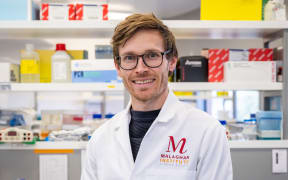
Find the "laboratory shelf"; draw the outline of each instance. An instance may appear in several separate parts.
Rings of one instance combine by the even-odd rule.
[[[26,150],[43,149],[86,149],[87,142],[85,141],[65,141],[53,142],[43,141],[39,141],[32,145],[32,144],[13,143],[10,143],[0,144],[0,150]]]
[[[228,96],[220,96],[204,95],[199,95],[201,96],[197,95],[195,95],[187,96],[189,95],[185,96],[178,96],[177,94],[177,98],[179,98],[181,100],[194,100],[209,99],[217,99],[219,98],[229,100],[233,100],[233,98]]]
[[[124,91],[124,85],[121,83],[14,83],[8,84],[2,83],[0,86],[0,91],[24,92],[42,92],[65,91],[106,91]],[[223,82],[219,83],[195,82],[177,82],[175,83],[169,83],[169,88],[174,91],[194,91],[227,90],[264,90],[262,91],[271,90],[282,90],[282,83],[227,83]],[[198,99],[203,97],[195,97]]]
[[[7,90],[19,92],[32,92],[34,91],[39,92],[68,91],[96,91],[123,91],[124,87],[122,83],[12,83],[14,84],[6,85],[2,85],[3,88],[0,88],[0,90]]]
[[[0,144],[0,150],[24,150],[45,149],[76,149],[74,150],[80,149],[78,150],[86,149],[87,142],[85,141],[71,141],[51,142],[46,142],[48,141],[43,142],[39,141],[41,142],[37,142],[33,145],[31,145],[19,143],[9,144],[11,143]],[[252,140],[250,141],[229,141],[229,145],[231,149],[265,149],[284,148],[288,148],[288,140],[258,140]]]
[[[254,82],[232,83],[228,83],[222,82],[216,83],[196,82],[179,82],[175,83],[169,83],[169,88],[175,91],[188,91],[215,90],[264,90],[282,90],[282,83],[262,83]]]
[[[124,91],[124,85],[121,83],[14,83],[8,84],[2,83],[0,86],[0,91],[24,92],[42,92],[65,91],[106,91]],[[223,82],[219,83],[197,82],[176,82],[168,84],[170,89],[174,91],[194,91],[227,90],[264,90],[262,91],[271,90],[282,90],[282,83],[227,83]],[[198,99],[203,97],[196,97],[192,99]]]
[[[288,148],[288,140],[252,140],[254,141],[250,140],[252,141],[229,141],[229,145],[231,149],[248,149],[255,148],[253,149],[273,148],[271,149],[278,148]]]
[[[267,38],[271,36],[271,35],[288,28],[288,21],[210,21],[188,20],[164,20],[163,22],[169,27],[177,38],[202,39],[230,39]],[[112,35],[115,27],[121,21],[47,21],[38,21],[0,21],[0,38],[42,38],[84,38],[98,37],[99,38],[110,38]]]

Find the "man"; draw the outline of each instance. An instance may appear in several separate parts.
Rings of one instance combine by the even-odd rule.
[[[130,102],[124,111],[117,114],[108,122],[95,131],[87,147],[87,159],[82,175],[82,180],[180,180],[232,180],[232,167],[230,153],[224,128],[214,119],[204,112],[196,109],[187,104],[180,102],[168,88],[168,75],[175,69],[178,55],[174,36],[164,24],[153,15],[135,14],[128,17],[116,27],[112,40],[114,58],[116,69],[131,97]]]

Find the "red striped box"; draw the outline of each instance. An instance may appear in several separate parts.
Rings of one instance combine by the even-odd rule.
[[[79,3],[81,4],[76,4],[76,20],[108,20],[108,4],[99,5],[95,4],[83,4]]]
[[[46,3],[42,3],[41,8],[40,15],[40,19],[43,20],[75,20],[75,5],[73,4],[68,4]]]
[[[208,81],[211,82],[222,82],[224,77],[224,62],[228,61],[229,59],[229,49],[209,49],[208,52],[209,56],[208,67]]]
[[[104,4],[102,5],[103,9],[103,20],[108,20],[108,4]]]
[[[43,20],[48,20],[49,10],[49,4],[47,3],[42,3],[41,8],[41,14],[40,19]]]
[[[252,48],[250,49],[249,50],[249,61],[272,61],[273,59],[273,49],[267,48]]]
[[[82,20],[83,18],[83,6],[85,5],[81,4],[76,4],[76,13],[75,20]]]
[[[71,20],[75,20],[76,14],[75,10],[76,12],[75,8],[76,10],[76,8],[74,4],[70,4],[68,5],[69,7],[69,13],[68,11],[69,15],[68,13],[68,19]]]

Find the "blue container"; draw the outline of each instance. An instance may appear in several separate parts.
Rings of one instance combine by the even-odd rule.
[[[280,111],[259,111],[261,112],[257,112],[256,116],[257,122],[257,128],[259,131],[268,130],[281,130],[281,128],[282,112]]]
[[[34,21],[37,17],[37,9],[39,9],[36,4],[32,1],[24,0],[0,0],[0,20],[32,20],[29,18],[32,18]],[[29,15],[30,13],[32,17],[29,17]],[[28,4],[28,3],[32,3],[33,4]],[[30,6],[31,8],[31,9],[29,8]]]

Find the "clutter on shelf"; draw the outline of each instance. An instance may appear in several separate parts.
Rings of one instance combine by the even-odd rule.
[[[83,127],[72,130],[68,130],[52,131],[49,135],[49,141],[88,141],[90,136],[91,136],[92,130],[90,127]]]
[[[121,78],[118,75],[114,63],[112,56],[112,51],[111,46],[105,45],[95,45],[95,54],[97,59],[87,60],[88,54],[86,50],[67,50],[66,45],[62,43],[58,43],[56,46],[56,50],[49,50],[35,49],[34,44],[26,44],[26,48],[20,51],[21,55],[20,66],[16,63],[6,62],[7,61],[0,62],[0,83],[9,83],[13,82],[30,83],[50,83],[85,82],[94,82],[117,83],[122,82]]]
[[[1,130],[0,131],[0,143],[25,143],[29,144],[30,143],[34,144],[37,136],[34,136],[34,134],[32,131],[24,129],[17,127],[7,127],[9,128],[5,128]]]
[[[83,1],[71,1],[64,3],[66,2],[55,2],[51,0],[43,0],[41,6],[40,15],[40,19],[45,21],[50,20],[48,21],[63,20],[71,21],[80,20],[108,20],[108,4],[102,4],[98,2],[92,1],[87,2]]]
[[[252,48],[248,49],[203,49],[201,53],[203,56],[184,56],[180,57],[175,71],[169,81],[180,82],[231,82],[235,83],[240,82],[259,82],[268,83],[277,82],[277,81],[281,82],[282,68],[282,59],[277,59],[283,57],[280,51],[275,49],[265,48]]]
[[[237,122],[229,121],[227,122],[226,127],[227,128],[229,132],[229,136],[230,140],[241,140],[239,141],[248,140],[257,140],[255,139],[264,140],[280,140],[281,138],[281,130],[282,112],[278,111],[259,111],[255,114],[251,114],[249,119],[245,119],[241,122]]]

